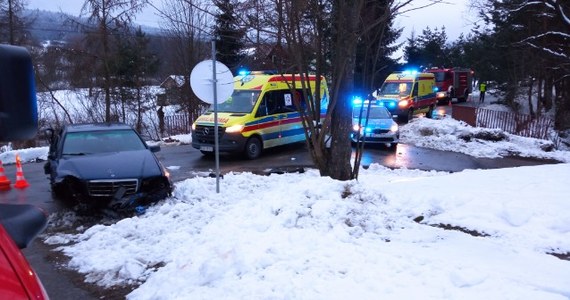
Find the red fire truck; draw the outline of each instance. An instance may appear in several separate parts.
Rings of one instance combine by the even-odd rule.
[[[457,98],[457,102],[466,102],[472,91],[472,86],[473,72],[471,69],[463,68],[443,68],[433,67],[424,71],[434,74],[437,88],[436,97],[439,103],[449,103],[453,98]]]

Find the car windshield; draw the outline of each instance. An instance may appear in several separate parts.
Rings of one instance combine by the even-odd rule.
[[[384,119],[391,118],[390,114],[385,107],[373,106],[370,107],[370,112],[368,116],[369,119]],[[362,119],[365,119],[368,113],[368,107],[364,105],[363,109],[362,107],[355,107],[353,110],[353,118],[359,118],[359,116],[362,116]],[[362,115],[361,113],[362,110]]]
[[[384,83],[380,90],[380,94],[384,95],[391,94],[407,95],[410,94],[412,87],[412,83],[410,82],[386,82],[388,83]]]
[[[241,113],[248,113],[252,111],[255,104],[260,94],[260,91],[246,90],[234,90],[233,94],[228,100],[223,103],[218,104],[218,112]],[[210,111],[213,111],[213,107],[210,107]]]
[[[134,131],[126,129],[126,130],[87,131],[81,132],[71,132],[66,134],[64,142],[62,154],[65,155],[82,155],[100,153],[140,150],[147,149],[144,143]]]

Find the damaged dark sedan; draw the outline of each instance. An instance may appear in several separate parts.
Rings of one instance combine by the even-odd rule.
[[[59,132],[49,129],[46,132],[50,146],[48,158],[44,168],[49,177],[52,190],[56,197],[74,205],[80,209],[108,208],[127,209],[131,208],[136,209],[168,197],[171,193],[173,187],[167,172],[153,153],[161,150],[159,146],[148,146],[133,128],[123,123],[98,123],[96,124],[73,124],[64,126]]]

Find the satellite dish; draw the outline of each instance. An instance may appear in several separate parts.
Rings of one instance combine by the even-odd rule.
[[[193,69],[190,76],[190,83],[192,89],[198,98],[207,103],[212,104],[214,103],[213,83],[213,66],[214,68],[213,60],[206,60],[197,64]],[[217,103],[222,103],[229,99],[233,92],[234,88],[234,79],[232,74],[228,67],[221,62],[215,61],[216,75],[216,83]]]

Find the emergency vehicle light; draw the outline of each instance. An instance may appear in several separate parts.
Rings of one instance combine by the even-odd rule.
[[[418,71],[416,70],[406,70],[402,73],[405,74],[410,75],[414,75],[418,73]]]
[[[352,102],[353,105],[355,106],[363,104],[363,99],[358,96],[354,96]]]
[[[239,75],[241,76],[245,76],[249,74],[251,72],[248,70],[244,69],[240,69],[238,72]]]

